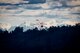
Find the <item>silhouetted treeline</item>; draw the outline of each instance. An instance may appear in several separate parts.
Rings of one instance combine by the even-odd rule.
[[[53,26],[51,27],[46,30],[47,29],[39,30],[36,28],[32,30],[28,30],[24,32],[23,33],[23,28],[19,27],[15,27],[17,28],[13,31],[9,33],[7,32],[9,31],[4,31],[0,30],[0,50],[3,52],[17,53],[15,52],[20,53],[70,53],[77,52],[75,53],[79,52],[80,44],[79,45],[80,39],[80,24],[76,24],[75,26],[66,26],[58,27],[60,26],[56,27]]]

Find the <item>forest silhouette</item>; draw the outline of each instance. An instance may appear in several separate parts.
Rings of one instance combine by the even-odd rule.
[[[65,26],[63,26],[59,27],[61,26],[54,27],[56,26],[52,26],[46,30],[47,29],[38,30],[38,28],[36,28],[32,30],[30,30],[30,29],[24,32],[23,33],[23,28],[21,27],[15,27],[17,28],[13,31],[9,33],[7,32],[9,31],[4,31],[0,29],[0,51],[1,49],[0,53],[3,52],[4,52],[8,53],[6,52],[10,53],[8,52],[13,53],[68,53],[79,52],[79,47],[80,49],[79,45],[80,47],[79,41],[80,43],[80,23],[79,23],[74,26],[69,26],[71,25]]]

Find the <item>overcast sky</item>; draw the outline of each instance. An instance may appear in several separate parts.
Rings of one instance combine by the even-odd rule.
[[[41,22],[49,24],[47,25],[49,26],[54,25],[69,24],[73,25],[74,24],[79,22],[80,24],[80,0],[0,0],[0,23],[8,23],[12,25],[13,26],[19,25],[25,22],[30,23],[36,23],[36,20],[39,20]]]

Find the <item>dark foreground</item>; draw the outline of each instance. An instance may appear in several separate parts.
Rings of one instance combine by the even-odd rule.
[[[36,30],[38,29],[36,28],[32,30],[29,30],[25,32],[23,32],[23,28],[18,27],[13,31],[10,33],[7,32],[9,31],[4,31],[0,30],[0,53],[71,53],[75,52],[76,53],[80,53],[80,49],[79,51],[80,47],[80,43],[79,45],[80,41],[80,24],[76,24],[75,26],[69,26],[55,27],[51,27],[47,30],[43,30],[45,29],[38,31],[40,30]]]

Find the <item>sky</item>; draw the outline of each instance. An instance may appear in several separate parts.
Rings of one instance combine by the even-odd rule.
[[[47,27],[51,26],[64,25],[66,24],[73,25],[76,23],[80,23],[80,0],[0,0],[0,24],[4,24],[13,26],[17,26],[23,23],[26,23],[26,25],[35,24],[37,24],[42,23],[42,24],[47,26]]]

